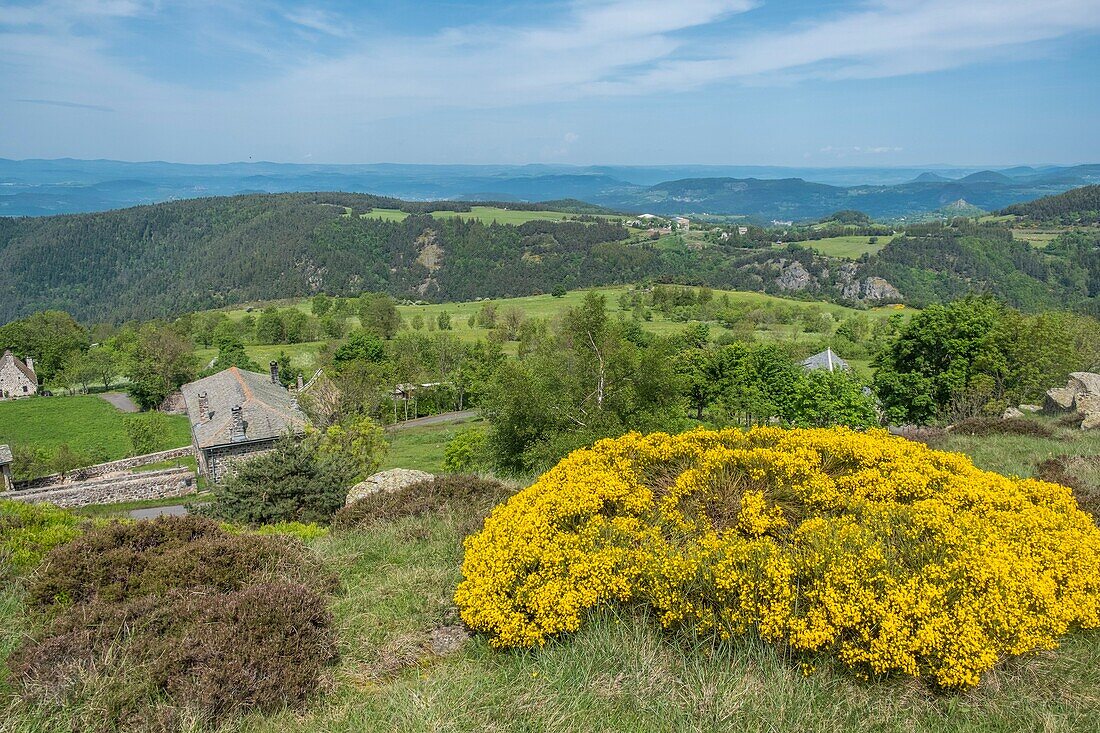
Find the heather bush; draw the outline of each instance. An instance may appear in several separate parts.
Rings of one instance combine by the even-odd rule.
[[[316,692],[326,666],[336,659],[336,645],[323,595],[300,583],[278,581],[254,585],[226,593],[199,593],[181,588],[119,602],[96,600],[54,619],[37,638],[18,649],[9,662],[14,678],[20,681],[23,698],[48,713],[69,707],[80,730],[154,729],[180,721],[194,721],[210,728],[245,712],[270,712],[303,704]]]
[[[1094,521],[1100,524],[1100,456],[1076,456],[1062,455],[1045,460],[1037,466],[1036,477],[1044,481],[1060,484],[1071,489],[1079,506],[1093,516]]]
[[[1055,432],[1049,425],[1038,420],[1018,417],[1005,419],[976,417],[960,421],[950,428],[952,433],[973,436],[1004,435],[1012,435],[1045,438],[1051,437]]]
[[[319,689],[325,667],[336,659],[335,639],[326,599],[338,583],[298,541],[285,535],[231,534],[210,519],[191,517],[162,517],[152,521],[107,523],[51,550],[28,583],[25,601],[38,630],[10,658],[9,664],[23,701],[46,715],[69,716],[79,730],[154,730],[192,725],[211,728],[247,711],[267,712],[303,704]]]
[[[40,611],[54,610],[91,601],[120,602],[147,595],[159,594],[174,588],[200,588],[206,591],[225,592],[238,590],[265,579],[276,577],[295,582],[315,583],[328,589],[335,582],[305,550],[300,544],[285,536],[234,535],[224,531],[215,521],[193,516],[180,517],[161,517],[151,521],[131,522],[110,522],[52,550],[28,585],[27,603]]]
[[[377,492],[369,495],[340,510],[333,519],[333,526],[339,528],[352,528],[437,511],[454,510],[471,512],[483,518],[493,506],[512,495],[515,490],[501,482],[472,475],[446,475],[412,484],[392,492]]]

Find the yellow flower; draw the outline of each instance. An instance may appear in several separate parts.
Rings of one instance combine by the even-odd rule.
[[[1058,638],[1075,627],[1100,627],[1100,531],[1063,486],[981,472],[964,456],[939,452],[878,430],[862,433],[844,429],[787,430],[764,426],[745,432],[696,430],[677,436],[628,434],[575,452],[491,514],[480,533],[466,539],[462,581],[454,596],[465,621],[500,647],[538,647],[553,635],[577,630],[591,609],[614,603],[646,604],[665,626],[717,632],[723,638],[750,631],[798,650],[833,654],[860,675],[900,673],[929,679],[946,688],[969,688],[1005,657],[1057,646]]]

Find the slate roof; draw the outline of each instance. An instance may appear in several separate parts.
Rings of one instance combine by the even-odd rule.
[[[0,445],[0,465],[11,463],[13,460],[13,456],[10,447],[7,445]]]
[[[37,377],[34,371],[27,366],[23,361],[13,355],[10,350],[5,350],[2,357],[0,357],[0,372],[3,372],[6,366],[10,364],[16,369],[20,371],[28,380],[37,385]]]
[[[838,370],[850,370],[848,363],[841,358],[829,348],[824,351],[809,357],[800,363],[806,370],[814,370],[823,369],[831,372]]]
[[[223,371],[187,384],[182,387],[195,445],[201,449],[241,442],[232,440],[232,407],[240,405],[244,427],[244,442],[282,437],[290,430],[302,433],[308,419],[297,406],[292,395],[279,384],[272,383],[270,375],[241,370],[235,366]],[[207,396],[207,417],[200,413],[198,395],[205,392]]]

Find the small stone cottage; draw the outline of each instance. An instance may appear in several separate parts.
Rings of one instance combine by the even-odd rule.
[[[34,361],[29,356],[25,362],[16,357],[10,350],[5,350],[0,360],[0,400],[16,399],[33,396],[38,393],[38,379],[34,369]]]
[[[278,377],[278,366],[272,361],[270,374],[261,374],[234,367],[183,386],[182,391],[190,421],[192,438],[200,474],[215,483],[223,480],[233,461],[270,450],[278,439],[290,433],[301,435],[308,420],[298,406],[294,395],[282,386]]]

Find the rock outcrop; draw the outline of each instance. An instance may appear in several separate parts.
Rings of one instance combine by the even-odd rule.
[[[382,491],[391,492],[422,481],[430,480],[434,478],[432,474],[418,470],[397,468],[373,474],[350,489],[345,503],[349,505],[368,495]]]
[[[1100,374],[1088,372],[1076,372],[1071,374],[1065,387],[1055,387],[1047,391],[1044,407],[1045,412],[1054,414],[1074,412],[1081,416],[1081,429],[1100,429]]]

